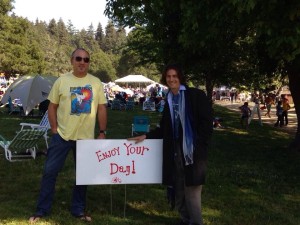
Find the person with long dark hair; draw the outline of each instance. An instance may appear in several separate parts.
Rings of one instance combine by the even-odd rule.
[[[168,86],[169,90],[165,97],[166,101],[160,125],[155,129],[146,134],[128,139],[137,143],[142,141],[147,138],[151,139],[158,138],[163,138],[163,184],[169,187],[172,186],[175,192],[175,206],[179,213],[181,218],[179,224],[196,225],[203,225],[201,209],[201,198],[202,186],[205,182],[206,169],[207,165],[208,145],[212,134],[213,124],[212,108],[211,103],[204,92],[196,88],[191,88],[186,85],[185,78],[181,69],[178,65],[173,64],[167,66],[162,74],[161,83]]]

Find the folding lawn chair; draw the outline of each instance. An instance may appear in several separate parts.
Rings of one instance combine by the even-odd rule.
[[[41,122],[39,124],[27,123],[20,123],[21,127],[21,131],[22,130],[26,127],[30,127],[33,130],[43,130],[44,132],[43,137],[44,137],[47,149],[48,149],[48,131],[50,128],[50,124],[48,118],[48,111],[46,111],[43,116]]]
[[[141,133],[145,133],[149,132],[150,128],[149,118],[146,116],[134,116],[132,127],[132,137],[135,134]]]
[[[36,147],[38,142],[43,136],[45,131],[41,129],[40,130],[26,129],[25,129],[18,131],[15,137],[10,141],[6,140],[3,136],[0,135],[0,145],[4,150],[6,159],[10,161],[10,162],[15,161],[19,161],[25,158],[31,158],[31,156],[34,160],[36,156]]]

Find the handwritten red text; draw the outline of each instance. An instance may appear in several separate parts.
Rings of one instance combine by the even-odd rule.
[[[110,163],[111,170],[110,175],[118,173],[125,173],[126,176],[130,175],[131,173],[133,174],[137,173],[135,171],[135,163],[133,159],[132,164],[133,165],[121,166],[115,163]]]
[[[119,147],[113,149],[102,153],[102,151],[100,150],[96,152],[97,157],[99,162],[108,158],[110,158],[117,155],[120,155],[120,151]]]
[[[132,146],[132,144],[127,145],[126,143],[123,144],[127,147],[126,148],[127,155],[137,154],[140,155],[144,155],[145,150],[146,151],[150,151],[148,150],[150,149],[144,146]]]

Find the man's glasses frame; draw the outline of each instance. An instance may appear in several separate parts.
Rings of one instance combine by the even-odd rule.
[[[84,63],[89,63],[90,62],[90,58],[86,57],[76,56],[75,59],[76,62],[81,62],[83,59]]]

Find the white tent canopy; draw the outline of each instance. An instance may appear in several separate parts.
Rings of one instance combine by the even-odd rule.
[[[116,83],[154,83],[156,82],[142,75],[128,75],[124,77],[119,79],[115,80]]]

